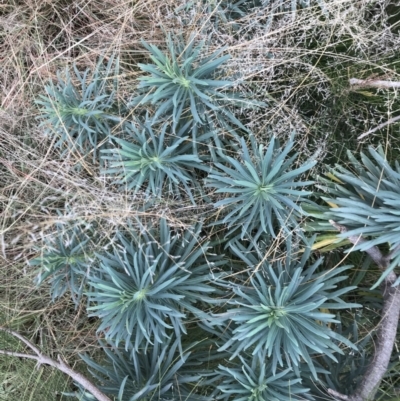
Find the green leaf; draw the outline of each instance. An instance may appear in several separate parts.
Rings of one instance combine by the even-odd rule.
[[[119,149],[102,151],[102,156],[106,165],[110,166],[103,169],[102,173],[112,177],[117,177],[116,184],[123,184],[121,188],[131,190],[136,193],[142,190],[147,195],[151,193],[158,197],[165,193],[167,188],[174,194],[180,194],[183,186],[193,203],[192,188],[200,189],[195,173],[195,168],[208,169],[202,165],[202,161],[191,152],[191,147],[183,146],[188,137],[177,137],[171,133],[171,127],[166,123],[156,128],[161,132],[158,136],[153,132],[154,128],[149,121],[138,125],[126,124],[124,128],[126,133],[133,139],[131,143],[125,140],[118,139],[114,140],[120,147]],[[168,133],[168,140],[163,139]],[[190,183],[190,186],[185,183]]]
[[[178,338],[185,332],[185,310],[195,314],[203,314],[200,310],[191,305],[198,303],[216,302],[208,297],[216,291],[209,283],[211,279],[208,262],[214,261],[215,265],[222,264],[222,258],[207,257],[207,244],[200,245],[197,237],[193,239],[193,233],[200,232],[201,226],[194,227],[183,235],[187,246],[182,247],[180,238],[167,227],[166,222],[162,219],[159,231],[154,228],[148,228],[140,234],[133,232],[131,238],[121,234],[117,238],[122,246],[115,246],[113,252],[109,252],[101,260],[99,268],[103,273],[100,277],[90,277],[89,282],[97,290],[87,293],[91,305],[88,309],[92,316],[98,316],[102,321],[97,331],[104,332],[106,340],[118,346],[122,341],[126,350],[130,350],[134,353],[152,344],[164,342],[172,335],[171,329]],[[194,253],[197,258],[191,258]]]
[[[259,232],[260,226],[265,233],[276,237],[276,227],[283,228],[287,233],[298,225],[298,218],[301,213],[300,203],[306,201],[305,197],[311,192],[295,190],[291,188],[311,185],[311,181],[304,182],[294,181],[294,177],[312,168],[315,163],[310,162],[303,166],[292,171],[286,171],[282,154],[287,155],[294,142],[291,142],[282,150],[273,139],[265,151],[252,139],[252,156],[249,151],[243,138],[241,141],[243,157],[243,162],[224,155],[225,164],[217,163],[209,174],[206,185],[217,189],[218,193],[234,194],[238,195],[215,202],[214,207],[219,207],[223,206],[228,213],[222,221],[228,224],[228,228],[232,228],[237,225],[241,227],[241,239],[256,231]]]
[[[97,161],[98,151],[107,147],[107,139],[114,127],[122,121],[114,100],[116,87],[108,84],[110,76],[118,76],[119,60],[111,56],[106,68],[103,64],[103,57],[100,58],[91,76],[90,81],[88,79],[89,71],[87,69],[82,75],[74,63],[72,67],[76,79],[72,78],[69,69],[64,70],[65,79],[62,79],[60,71],[57,72],[58,82],[56,86],[52,84],[45,86],[46,96],[40,95],[36,102],[41,108],[41,114],[38,118],[41,126],[45,128],[45,133],[50,136],[56,136],[55,146],[63,151],[63,156],[69,151],[80,152],[84,158],[93,151],[93,160]],[[79,83],[77,87],[74,82],[77,79]]]
[[[355,246],[351,244],[350,251],[358,250],[365,251],[374,246],[389,243],[392,249],[400,246],[399,226],[400,224],[399,205],[397,201],[400,197],[400,175],[399,166],[396,164],[396,170],[390,167],[385,157],[382,147],[378,147],[375,151],[371,146],[368,151],[374,160],[369,159],[366,155],[361,154],[361,163],[349,152],[350,163],[354,166],[355,173],[339,166],[331,170],[330,177],[339,177],[343,184],[338,186],[335,181],[321,180],[326,186],[331,198],[323,198],[336,206],[325,212],[322,216],[319,214],[314,216],[322,219],[335,221],[346,227],[347,231],[337,235],[344,240],[350,236],[359,236],[365,239]],[[391,263],[372,288],[376,288],[398,264]],[[391,198],[396,201],[391,203]]]
[[[248,250],[236,240],[232,245],[232,250],[247,266],[248,280],[245,275],[239,288],[234,274],[221,279],[221,285],[232,288],[235,295],[226,301],[232,308],[225,313],[215,316],[214,325],[220,325],[221,330],[227,331],[227,340],[222,338],[220,351],[227,350],[231,355],[231,360],[251,348],[252,355],[257,355],[261,352],[266,352],[271,361],[273,375],[279,367],[284,368],[285,364],[298,366],[300,360],[306,361],[316,380],[317,377],[313,356],[315,352],[323,353],[335,360],[334,353],[339,351],[335,340],[350,342],[340,337],[329,329],[328,323],[338,322],[332,313],[322,313],[329,306],[333,309],[357,307],[361,305],[344,302],[340,297],[356,287],[348,287],[337,289],[335,283],[342,281],[345,277],[339,275],[350,266],[330,270],[328,277],[315,271],[322,262],[322,258],[313,264],[308,263],[306,257],[299,260],[295,257],[297,250],[290,251],[286,260],[276,257],[268,258],[263,250],[256,247]],[[253,266],[257,266],[256,272]]]
[[[248,101],[235,95],[229,95],[221,91],[234,85],[233,81],[216,79],[219,67],[230,59],[229,55],[218,57],[224,49],[219,49],[207,57],[201,57],[204,47],[204,42],[195,46],[196,37],[192,34],[186,42],[181,34],[175,37],[169,35],[166,40],[168,52],[164,53],[155,46],[143,42],[143,44],[152,54],[151,58],[154,64],[138,64],[139,68],[151,75],[139,77],[139,94],[130,101],[130,106],[149,103],[157,106],[153,121],[165,116],[173,115],[173,127],[176,128],[183,118],[192,121],[192,128],[203,125],[208,123],[208,118],[210,114],[216,117],[214,120],[220,121],[223,126],[229,121],[240,128],[246,129],[240,121],[222,104],[222,100],[238,107],[245,107],[250,104],[254,107],[264,106],[264,103]],[[192,139],[196,142],[196,138]]]

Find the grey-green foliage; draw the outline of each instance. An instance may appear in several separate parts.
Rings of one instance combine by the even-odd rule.
[[[241,237],[258,238],[263,232],[275,236],[277,227],[288,233],[297,226],[303,212],[299,204],[306,201],[306,197],[312,193],[301,189],[314,181],[297,181],[296,179],[315,165],[316,161],[310,161],[297,168],[292,169],[298,154],[289,155],[294,145],[294,137],[293,134],[283,149],[273,136],[266,150],[251,137],[251,154],[244,139],[240,140],[242,148],[241,160],[220,153],[222,163],[216,163],[207,179],[207,186],[217,188],[216,193],[230,196],[215,203],[214,207],[222,207],[227,211],[221,223],[227,224],[231,231],[241,229]]]
[[[325,219],[331,219],[344,226],[349,230],[338,237],[345,238],[351,236],[362,236],[368,240],[351,247],[351,251],[359,250],[364,251],[374,246],[388,243],[391,251],[391,261],[390,266],[381,276],[374,287],[380,284],[385,277],[396,267],[400,264],[400,237],[399,233],[400,221],[400,164],[396,161],[393,169],[388,163],[382,147],[378,147],[376,151],[370,146],[369,151],[371,158],[361,152],[361,163],[349,151],[348,153],[351,169],[338,165],[330,171],[332,177],[336,177],[341,183],[320,178],[321,187],[330,194],[322,198],[326,201],[337,206],[330,209],[325,215]],[[400,280],[396,281],[395,285],[399,284]]]
[[[167,193],[180,197],[183,188],[194,204],[192,192],[193,188],[200,188],[196,178],[195,169],[209,171],[208,167],[202,163],[198,156],[192,153],[193,145],[184,134],[188,125],[181,127],[177,134],[173,133],[170,125],[167,123],[153,128],[147,119],[144,123],[126,124],[124,132],[129,135],[130,141],[112,136],[113,140],[120,148],[102,150],[102,158],[108,166],[103,170],[103,174],[117,178],[116,184],[121,185],[121,188],[136,193],[141,190],[147,195],[152,194],[158,198]],[[209,135],[203,135],[200,139],[209,137]]]
[[[101,364],[86,356],[82,356],[93,376],[99,384],[99,388],[107,395],[112,396],[121,401],[149,400],[156,401],[174,400],[179,401],[191,400],[200,401],[205,401],[209,398],[197,393],[202,376],[191,372],[191,367],[195,364],[191,357],[190,347],[182,352],[178,352],[179,344],[178,340],[173,341],[169,340],[162,344],[156,343],[145,352],[131,354],[117,349],[111,349],[102,343],[106,358]],[[65,394],[77,397],[83,401],[90,401],[94,399],[79,386],[79,392]]]
[[[130,105],[146,104],[150,103],[157,106],[153,121],[157,121],[162,116],[172,117],[174,128],[185,118],[193,121],[193,125],[201,125],[207,123],[207,117],[210,113],[216,116],[221,123],[226,125],[233,124],[245,129],[244,125],[229,111],[229,107],[236,105],[242,107],[253,106],[257,103],[243,99],[233,93],[225,90],[235,85],[234,81],[218,79],[221,74],[218,68],[231,57],[227,55],[219,57],[225,49],[220,49],[206,57],[203,42],[195,46],[195,37],[192,35],[187,42],[180,36],[173,39],[170,34],[167,38],[167,52],[163,53],[158,47],[143,42],[143,44],[150,53],[150,57],[154,64],[139,64],[139,68],[151,75],[140,77],[139,90],[143,93],[131,100]]]
[[[329,17],[329,12],[325,0],[228,0],[202,0],[201,2],[188,1],[185,5],[178,8],[178,10],[183,9],[189,10],[190,8],[197,7],[198,13],[202,14],[212,22],[217,29],[223,24],[234,29],[236,31],[242,29],[246,30],[250,28],[255,24],[259,26],[266,25],[270,26],[274,17],[278,18],[290,12],[293,20],[296,18],[299,9],[314,7],[319,8],[325,17]],[[267,21],[262,21],[264,16]]]
[[[47,244],[39,257],[31,261],[31,266],[40,266],[39,282],[51,280],[53,300],[70,288],[77,306],[84,292],[89,298],[88,312],[100,320],[98,331],[111,345],[112,349],[104,348],[109,363],[104,366],[84,357],[104,392],[124,401],[144,399],[203,399],[190,384],[202,378],[187,373],[189,355],[182,341],[190,323],[197,321],[210,329],[221,353],[220,364],[209,384],[215,386],[216,400],[289,400],[308,396],[299,378],[304,367],[315,380],[321,371],[315,358],[321,354],[333,361],[343,352],[341,344],[354,349],[349,339],[333,331],[333,324],[340,323],[329,310],[360,306],[343,301],[341,297],[354,287],[337,287],[346,277],[348,265],[322,272],[322,258],[312,263],[309,246],[300,260],[294,258],[288,245],[286,258],[269,261],[256,245],[261,235],[276,237],[279,229],[287,234],[296,229],[304,214],[299,202],[311,202],[306,198],[312,193],[303,189],[314,181],[301,181],[301,176],[316,164],[313,160],[298,166],[298,154],[292,154],[294,135],[284,147],[273,137],[266,149],[252,137],[240,139],[241,159],[231,157],[214,127],[235,125],[248,133],[247,129],[227,107],[232,106],[247,106],[248,102],[225,90],[234,86],[234,81],[218,79],[224,74],[220,68],[229,56],[220,56],[224,49],[203,56],[204,44],[196,45],[194,36],[187,42],[180,37],[168,36],[166,54],[155,46],[144,43],[154,64],[141,64],[140,68],[151,75],[140,78],[140,95],[131,101],[130,107],[151,103],[157,108],[151,120],[121,124],[113,137],[110,130],[122,121],[114,102],[115,94],[107,79],[118,74],[118,61],[111,59],[105,69],[99,64],[89,81],[89,70],[81,74],[74,65],[75,78],[67,70],[65,81],[59,76],[58,86],[49,86],[39,102],[48,131],[57,135],[56,146],[77,150],[85,154],[105,143],[116,144],[116,149],[101,149],[102,172],[126,190],[159,198],[166,193],[181,198],[186,195],[195,203],[194,191],[202,192],[196,171],[210,171],[206,161],[214,164],[205,184],[224,197],[213,205],[227,210],[220,223],[228,225],[227,240],[234,254],[230,266],[240,265],[241,273],[221,279],[215,271],[226,262],[222,256],[209,255],[209,243],[202,240],[200,223],[181,234],[169,228],[165,220],[161,220],[159,227],[130,227],[130,231],[117,233],[113,250],[94,255],[89,245],[93,238],[82,231],[59,231],[55,244]],[[372,198],[381,199],[378,214],[379,232],[390,227],[392,236],[397,232],[393,224],[397,213],[382,211],[384,207],[394,211],[398,204],[400,169],[389,170],[382,160],[374,156],[382,165],[380,169],[363,159],[369,172],[361,179],[341,170],[354,190],[336,188],[331,194],[358,194],[357,202]],[[243,17],[254,6],[243,0],[234,3],[220,2],[218,6],[227,6],[229,18]],[[382,198],[364,186],[367,179],[380,186],[382,168],[389,176],[382,182],[387,186]],[[373,221],[370,204],[352,214],[356,222]],[[220,287],[230,290],[230,298],[222,304]],[[217,151],[210,146],[210,159],[203,151],[211,138]],[[80,388],[76,396],[88,401],[92,397]],[[238,237],[252,242],[251,251],[238,241]],[[357,231],[342,214],[340,221]],[[334,213],[345,213],[345,202]],[[225,330],[225,337],[218,336],[218,330]],[[158,120],[172,117],[172,123]],[[272,10],[278,10],[280,2],[276,2]],[[117,350],[121,344],[126,351]],[[219,305],[218,313],[212,308]],[[231,148],[238,150],[236,142]]]
[[[256,7],[262,5],[260,0],[209,0],[205,0],[204,2],[208,12],[212,12],[220,16],[221,20],[226,23],[230,21],[238,19],[244,17]]]
[[[271,12],[275,14],[290,11],[294,20],[296,16],[298,8],[307,8],[315,5],[314,4],[318,5],[320,9],[325,16],[330,16],[326,6],[326,2],[323,0],[265,0],[261,0],[262,7],[268,7],[271,11]]]
[[[221,347],[220,351],[228,350],[232,353],[231,359],[247,350],[254,355],[264,351],[271,360],[272,375],[276,373],[278,366],[298,366],[303,359],[307,364],[315,379],[318,374],[314,366],[313,356],[321,353],[336,361],[334,353],[343,353],[338,343],[341,342],[350,348],[357,349],[348,339],[334,332],[330,327],[334,323],[339,323],[334,314],[323,312],[321,310],[347,309],[361,306],[343,301],[340,297],[356,287],[338,288],[338,284],[348,277],[342,274],[352,266],[344,266],[327,271],[318,271],[322,263],[322,258],[310,264],[310,247],[306,248],[300,260],[296,259],[291,251],[289,241],[286,259],[276,259],[269,261],[264,252],[259,252],[255,249],[249,253],[239,241],[231,245],[232,251],[245,262],[248,268],[248,277],[240,284],[223,280],[235,295],[228,299],[227,304],[232,308],[215,317],[215,324],[228,326],[231,331],[230,339]]]
[[[216,379],[221,382],[217,386],[217,395],[215,399],[229,401],[229,400],[242,401],[286,401],[312,399],[308,394],[309,390],[301,385],[302,379],[295,376],[291,368],[284,369],[272,374],[272,367],[265,351],[254,356],[246,355],[246,357],[239,356],[237,360],[229,366],[220,365],[216,373]]]
[[[39,267],[36,284],[39,285],[46,281],[50,282],[51,287],[50,289],[53,301],[62,296],[69,290],[76,306],[79,306],[84,290],[86,290],[88,275],[94,273],[93,264],[96,258],[92,244],[95,233],[94,233],[80,225],[70,227],[58,223],[56,237],[47,239],[44,247],[40,249],[39,255],[29,261],[30,266]]]
[[[361,313],[354,314],[354,318],[349,322],[346,318],[342,319],[340,324],[336,325],[336,331],[346,337],[351,337],[353,342],[357,344],[358,351],[351,349],[345,349],[343,354],[336,354],[337,361],[333,361],[328,357],[322,354],[317,357],[315,363],[320,367],[319,372],[319,379],[317,381],[306,375],[302,375],[303,379],[303,384],[309,386],[316,399],[321,400],[326,399],[326,388],[332,389],[346,395],[350,395],[354,393],[366,370],[370,362],[368,348],[372,345],[371,340],[373,336],[373,332],[363,335],[359,331],[363,326],[362,310]]]
[[[90,278],[90,283],[93,289],[88,295],[92,304],[88,309],[92,315],[100,318],[101,322],[98,331],[104,333],[106,339],[117,346],[122,342],[126,350],[131,349],[135,352],[152,344],[165,342],[171,335],[175,335],[179,340],[186,331],[186,322],[191,314],[198,319],[208,320],[206,310],[217,301],[210,297],[217,289],[211,285],[213,279],[211,270],[223,262],[221,257],[214,262],[212,256],[207,257],[208,243],[201,244],[200,235],[201,225],[196,226],[180,235],[170,230],[165,220],[161,220],[159,230],[148,228],[139,234],[130,233],[131,239],[121,234],[116,235],[121,247],[115,247],[114,252],[109,252],[104,255],[99,255],[102,278],[95,276]]]
[[[251,12],[257,10],[258,7],[261,6],[261,0],[203,0],[201,6],[202,12],[209,18],[213,19],[219,26],[219,23],[230,24],[233,22],[238,22],[238,20],[243,19]],[[237,28],[236,23],[232,27]]]
[[[46,133],[51,137],[56,136],[55,146],[67,150],[77,151],[85,155],[93,150],[93,157],[95,161],[98,147],[104,147],[113,126],[121,121],[121,117],[116,113],[115,100],[119,68],[119,60],[111,56],[106,66],[103,65],[103,57],[99,60],[93,72],[87,69],[83,73],[78,70],[77,66],[73,64],[73,77],[67,67],[63,78],[60,71],[56,72],[58,80],[56,84],[45,85],[46,95],[40,95],[36,102],[41,108],[41,114],[38,118]]]

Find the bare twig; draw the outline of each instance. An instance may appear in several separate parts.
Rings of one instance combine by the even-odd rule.
[[[349,81],[350,85],[354,86],[365,87],[380,88],[385,89],[400,88],[400,82],[396,81],[377,80],[373,79],[365,79],[365,80],[354,78],[350,78]]]
[[[390,119],[384,123],[380,124],[374,128],[360,135],[357,139],[362,139],[370,134],[387,126],[399,120],[400,120],[400,116],[397,116]]]
[[[31,350],[35,352],[35,354],[39,355],[40,353],[39,349],[36,347],[29,341],[24,337],[18,333],[8,329],[0,326],[0,330],[7,332],[11,334],[22,342],[26,344]]]
[[[35,355],[20,353],[11,351],[1,350],[0,349],[0,354],[17,357],[21,357],[22,358],[38,360],[38,357]]]
[[[390,359],[395,341],[400,313],[400,286],[392,287],[393,283],[397,280],[397,275],[392,271],[385,279],[381,287],[383,295],[382,319],[379,324],[374,358],[369,365],[365,374],[356,389],[354,394],[350,396],[343,395],[333,390],[329,390],[329,393],[339,399],[346,401],[366,401],[372,399],[377,391],[389,364]],[[383,255],[375,245],[366,251],[383,272],[389,265],[391,256],[399,250],[397,248],[387,255]],[[360,236],[348,236],[349,241],[355,245],[367,242]],[[342,233],[347,233],[347,228],[331,220],[331,224]]]
[[[344,395],[334,390],[330,389],[328,389],[328,393],[337,398],[341,400],[346,401],[350,400],[350,397],[346,395]]]
[[[400,81],[391,81],[371,79],[365,79],[365,80],[354,78],[350,78],[349,83],[350,85],[359,87],[363,88],[367,87],[376,88],[387,89],[400,88]],[[400,116],[396,116],[368,131],[360,135],[357,139],[360,140],[369,135],[399,120],[400,120]]]
[[[8,333],[19,339],[21,341],[37,355],[19,353],[11,351],[0,350],[0,354],[37,360],[38,365],[45,364],[53,367],[68,375],[69,376],[97,398],[98,401],[111,401],[111,399],[102,392],[89,380],[80,373],[75,371],[65,362],[58,355],[58,362],[43,354],[30,342],[24,337],[18,333],[0,326],[0,330]]]

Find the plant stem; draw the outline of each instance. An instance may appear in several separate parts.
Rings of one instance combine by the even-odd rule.
[[[387,89],[396,88],[400,88],[400,82],[396,81],[374,80],[376,79],[365,79],[365,80],[354,78],[350,78],[349,81],[350,85],[358,86],[363,87],[369,87]]]
[[[329,388],[328,393],[341,400],[346,401],[367,401],[373,399],[386,372],[389,364],[396,336],[398,323],[400,315],[400,286],[392,287],[398,276],[392,271],[385,279],[381,286],[383,297],[382,319],[379,324],[377,336],[377,340],[375,344],[375,354],[367,369],[367,370],[357,387],[354,394],[350,396],[341,394]],[[366,251],[382,271],[386,270],[390,262],[390,255],[383,255],[375,245]],[[356,245],[366,241],[360,236],[348,236],[350,242]],[[342,233],[347,232],[347,228],[338,224],[330,219],[331,224]]]
[[[381,124],[380,124],[374,128],[364,133],[357,137],[358,140],[362,139],[370,134],[391,124],[399,120],[400,120],[400,116],[396,116]]]
[[[21,335],[18,333],[0,326],[0,330],[9,333],[27,345],[36,355],[19,353],[11,351],[0,350],[0,354],[36,360],[38,365],[45,364],[53,367],[68,375],[75,381],[81,385],[84,389],[88,391],[96,397],[98,401],[111,401],[111,399],[98,389],[93,383],[80,373],[75,371],[58,356],[58,362],[43,354],[34,345]]]

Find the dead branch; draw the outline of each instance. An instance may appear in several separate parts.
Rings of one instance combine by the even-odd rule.
[[[349,85],[361,88],[371,87],[369,88],[387,89],[391,89],[400,88],[400,81],[391,81],[372,79],[365,79],[365,80],[354,78],[349,79]],[[396,116],[370,130],[360,135],[357,139],[360,140],[376,131],[381,129],[399,120],[400,120],[400,116]]]
[[[331,389],[327,391],[336,398],[345,401],[367,401],[373,399],[387,370],[395,341],[400,313],[400,290],[399,286],[391,287],[397,279],[396,273],[391,272],[385,279],[381,286],[383,298],[382,318],[378,326],[377,339],[374,357],[368,367],[366,372],[353,395],[349,396],[341,394]],[[385,271],[389,265],[391,256],[396,250],[387,255],[383,255],[375,245],[366,251],[382,271]],[[356,245],[367,241],[360,236],[348,236],[349,241]],[[331,224],[342,233],[347,233],[347,228],[338,224],[330,219]]]
[[[0,330],[10,334],[17,338],[33,351],[37,355],[27,354],[4,350],[0,350],[0,354],[36,360],[38,365],[45,364],[53,367],[66,374],[79,384],[86,390],[96,397],[98,401],[111,401],[111,399],[102,392],[89,380],[80,373],[75,371],[65,362],[58,355],[58,362],[43,354],[33,344],[20,334],[4,327],[0,327]]]
[[[374,128],[364,133],[357,137],[358,140],[360,140],[372,133],[385,127],[399,120],[400,120],[400,116],[397,116],[390,119],[384,123],[380,124]]]
[[[368,87],[385,89],[400,88],[400,82],[396,81],[377,80],[373,79],[366,79],[364,80],[355,78],[351,78],[350,80],[349,78],[349,84],[353,86],[364,87]]]

